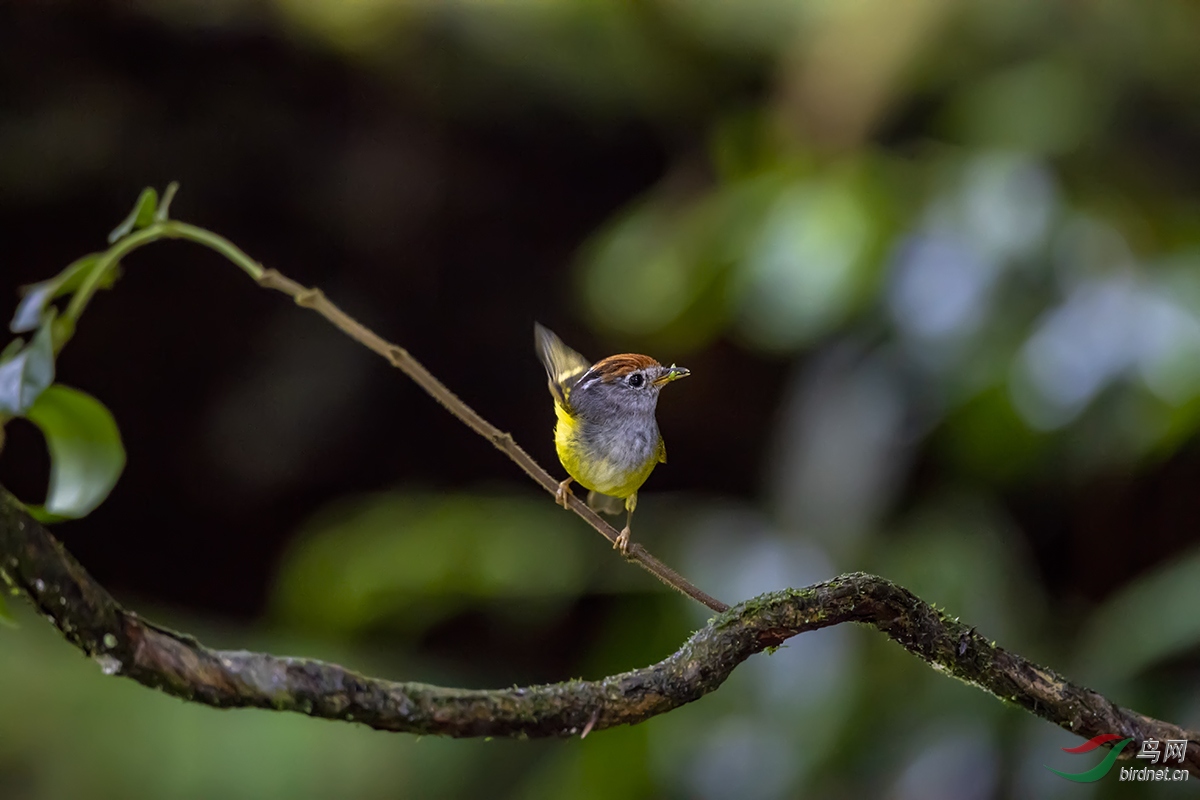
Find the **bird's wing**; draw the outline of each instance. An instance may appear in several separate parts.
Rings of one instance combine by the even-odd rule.
[[[542,325],[535,323],[535,349],[547,372],[549,388],[556,401],[569,409],[569,394],[580,378],[591,366],[590,362],[580,354],[564,344],[560,338]]]

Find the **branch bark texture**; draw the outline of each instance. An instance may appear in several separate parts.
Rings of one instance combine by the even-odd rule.
[[[740,604],[712,619],[676,652],[652,666],[596,680],[496,690],[468,690],[368,677],[331,663],[252,652],[212,650],[190,636],[157,626],[118,604],[44,527],[27,515],[18,501],[0,486],[0,576],[25,596],[60,629],[65,638],[93,659],[109,674],[117,674],[183,699],[220,708],[258,708],[297,712],[316,717],[358,722],[380,730],[453,736],[565,737],[624,724],[635,724],[690,702],[718,688],[741,662],[800,633],[847,622],[871,625],[937,669],[1086,738],[1109,732],[1135,739],[1127,753],[1136,753],[1144,739],[1190,739],[1183,766],[1200,777],[1200,733],[1138,714],[992,643],[962,622],[949,618],[904,588],[878,577],[856,572],[808,587],[766,594]]]

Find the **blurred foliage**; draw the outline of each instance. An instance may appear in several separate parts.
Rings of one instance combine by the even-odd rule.
[[[1082,635],[1077,656],[1080,672],[1086,671],[1088,680],[1098,685],[1117,686],[1133,681],[1156,665],[1193,650],[1200,641],[1200,622],[1195,611],[1200,605],[1200,549],[1177,555],[1170,563],[1127,586],[1110,598],[1092,614]]]
[[[1069,673],[1119,702],[1186,726],[1200,727],[1197,533],[1191,511],[1184,548],[1157,550],[1142,573],[1100,601],[1048,589],[1046,571],[1117,563],[1143,545],[1141,529],[1099,543],[1090,534],[1031,543],[1011,513],[1011,493],[1066,492],[1082,482],[1154,469],[1193,441],[1200,421],[1200,187],[1194,179],[1200,132],[1200,8],[1185,0],[1151,4],[1022,0],[817,2],[686,0],[676,3],[281,0],[265,23],[258,5],[144,2],[140,11],[189,33],[258,26],[404,87],[450,120],[487,120],[518,132],[537,125],[546,110],[585,119],[597,131],[638,123],[660,135],[670,160],[663,176],[581,242],[570,276],[577,306],[602,340],[684,361],[733,342],[741,355],[788,365],[757,502],[645,494],[638,516],[697,585],[730,601],[860,568],[883,573],[1023,655]],[[0,685],[34,688],[0,693],[0,795],[16,797],[374,796],[653,797],[753,798],[884,796],[895,798],[1109,797],[1130,786],[1069,784],[1043,769],[1076,739],[935,672],[874,633],[844,627],[807,634],[742,666],[717,694],[646,725],[565,743],[421,742],[268,714],[216,714],[104,678],[36,624],[0,651]],[[441,683],[529,680],[518,655],[480,652],[420,662],[415,656],[446,626],[478,617],[564,670],[545,678],[597,677],[665,656],[706,615],[673,597],[654,593],[557,507],[507,490],[434,493],[409,487],[335,502],[304,525],[278,570],[271,623],[342,643],[330,657]],[[28,291],[16,332],[39,330],[24,359],[46,350],[46,305],[72,278]],[[562,626],[598,605],[586,652],[559,651]],[[15,408],[53,377],[8,359]],[[0,130],[12,153],[42,137]],[[1137,786],[1142,797],[1176,797],[1178,786]],[[14,155],[0,169],[18,186],[23,162]],[[267,649],[280,641],[258,630],[251,644]],[[746,373],[719,376],[736,388]]]
[[[595,558],[596,542],[574,530],[567,513],[542,499],[482,494],[411,494],[398,492],[357,499],[345,499],[318,513],[298,535],[294,546],[281,565],[275,600],[278,618],[314,631],[356,633],[388,626],[396,633],[419,633],[465,609],[517,603],[515,614],[528,625],[543,628],[583,594],[613,590],[634,582],[618,562]]]

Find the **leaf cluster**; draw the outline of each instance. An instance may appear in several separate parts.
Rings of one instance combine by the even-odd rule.
[[[108,236],[109,249],[81,257],[51,278],[24,287],[8,329],[16,335],[0,352],[0,452],[4,443],[3,427],[13,419],[22,418],[36,426],[45,439],[51,463],[48,492],[45,502],[25,504],[31,515],[45,523],[82,518],[99,506],[114,488],[124,468],[126,457],[117,423],[103,403],[86,392],[56,382],[56,361],[65,345],[71,340],[81,315],[96,292],[113,286],[120,274],[120,258],[129,250],[123,243],[134,232],[168,220],[169,206],[179,185],[172,183],[160,198],[155,188],[144,189],[131,212]],[[0,619],[10,619],[0,597]]]

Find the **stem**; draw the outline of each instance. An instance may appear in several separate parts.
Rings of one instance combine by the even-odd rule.
[[[261,280],[265,271],[262,266],[226,238],[202,228],[185,223],[174,221],[158,223],[162,228],[166,237],[188,240],[205,246],[221,254],[245,272],[248,276],[257,281]]]
[[[218,252],[239,267],[253,279],[260,280],[264,268],[224,237],[193,225],[168,220],[152,224],[121,239],[102,255],[74,293],[62,316],[67,322],[67,334],[57,345],[56,352],[60,351],[73,333],[75,325],[90,301],[107,272],[114,268],[128,254],[148,244],[166,238],[185,239],[204,245]]]

